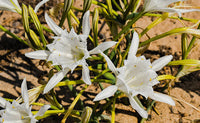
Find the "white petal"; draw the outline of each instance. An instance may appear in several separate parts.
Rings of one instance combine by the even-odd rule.
[[[141,115],[139,116],[142,116],[144,118],[148,118],[148,114],[147,111],[146,111],[141,107],[139,105],[135,100],[136,99],[132,99],[134,98],[130,95],[126,95],[129,97],[129,101],[131,105],[133,108],[134,109]]]
[[[19,4],[18,0],[12,0],[15,4],[17,7],[21,9],[21,8]],[[4,1],[5,1],[6,0],[4,0]]]
[[[167,55],[169,56],[164,56],[158,59],[153,62],[152,63],[152,69],[155,71],[159,71],[160,70],[172,60],[173,56],[171,55]]]
[[[179,15],[179,17],[181,17],[181,13],[185,13],[189,12],[200,11],[200,9],[176,9],[176,11]]]
[[[93,49],[88,52],[91,54],[96,54],[100,53],[99,50],[103,52],[109,48],[115,45],[117,42],[111,41],[107,41],[109,42],[104,42],[99,45]]]
[[[52,106],[48,105],[45,105],[41,107],[39,111],[38,111],[36,115],[33,116],[35,117],[44,115],[44,113]]]
[[[55,85],[62,80],[69,70],[69,68],[65,68],[65,69],[60,71],[53,76],[49,81],[45,87],[44,90],[43,94],[44,92],[44,94],[48,92],[53,88],[54,88]]]
[[[131,44],[128,55],[128,59],[130,59],[132,57],[136,56],[136,54],[138,49],[139,41],[139,37],[136,31],[133,33],[133,36]]]
[[[6,106],[6,102],[7,102],[4,98],[0,97],[0,107],[5,108]]]
[[[0,10],[6,10],[14,12],[16,12],[16,8],[15,7],[10,1],[11,0],[0,0],[0,4],[1,2],[0,6]],[[13,2],[20,10],[21,8],[19,5],[19,4],[17,0],[13,0]]]
[[[98,101],[109,97],[113,95],[114,95],[115,91],[116,92],[118,88],[116,85],[112,85],[106,88],[102,91],[95,97],[93,101]]]
[[[48,15],[49,14],[45,13],[45,19],[48,25],[56,35],[60,36],[62,34],[63,30],[63,29],[58,26]]]
[[[26,79],[25,77],[21,85],[21,92],[24,103],[27,109],[29,108],[29,97],[27,87]]]
[[[38,3],[35,7],[34,12],[37,13],[38,9],[44,4],[50,0],[42,0],[42,1]]]
[[[89,70],[87,66],[86,65],[82,65],[83,69],[82,70],[82,78],[85,83],[89,85],[91,85],[90,75],[89,74]]]
[[[125,93],[129,93],[129,89],[126,83],[119,77],[117,77],[117,80],[116,85],[118,86],[119,90],[120,90]]]
[[[102,55],[103,55],[108,65],[108,68],[116,75],[118,75],[118,72],[116,68],[112,62],[108,57],[108,56],[103,53],[103,52],[99,50],[99,51],[101,54]]]
[[[46,60],[50,54],[50,52],[46,50],[36,50],[38,51],[28,52],[30,53],[25,53],[25,56],[30,58],[37,59]]]
[[[158,101],[166,103],[170,105],[175,106],[175,103],[171,97],[165,94],[154,92],[156,93],[154,93],[151,95],[149,95],[150,98],[156,101]]]
[[[90,31],[90,23],[89,19],[90,11],[89,10],[84,14],[83,18],[82,27],[82,31],[84,35],[89,35]]]

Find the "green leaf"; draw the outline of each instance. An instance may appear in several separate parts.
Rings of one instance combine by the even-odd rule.
[[[39,34],[44,46],[46,46],[46,44],[47,42],[43,33],[43,29],[41,24],[38,18],[38,17],[31,6],[29,6],[29,13],[37,30],[39,33]]]
[[[183,67],[181,71],[180,70],[176,77],[176,81],[180,80],[178,79],[186,75],[196,71],[200,70],[200,67],[184,66]]]
[[[28,34],[30,30],[29,26],[29,22],[28,15],[29,17],[27,6],[23,4],[22,5],[22,19],[24,28],[26,33]]]
[[[41,47],[41,45],[40,41],[38,37],[34,31],[30,29],[30,36],[34,43],[37,47]]]
[[[92,114],[93,111],[91,107],[86,106],[84,109],[82,114],[81,115],[81,119],[82,123],[88,123]]]
[[[91,8],[92,0],[84,0],[83,6],[83,10],[85,13],[88,9],[89,11],[90,6]]]
[[[190,59],[186,59],[184,60],[172,61],[167,64],[170,65],[179,65],[192,66],[199,66],[200,64],[200,60]]]
[[[98,25],[99,17],[99,13],[98,8],[95,8],[93,16],[92,26],[92,30],[94,34],[94,40],[95,44],[93,45],[97,46],[98,42]]]
[[[158,81],[169,79],[173,79],[177,78],[171,75],[161,75],[156,78]]]

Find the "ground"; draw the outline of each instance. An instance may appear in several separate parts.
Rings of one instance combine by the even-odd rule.
[[[27,52],[34,51],[18,41],[12,38],[0,30],[0,96],[2,96],[5,98],[10,98],[15,99],[19,96],[21,92],[20,88],[23,78],[26,77],[27,79],[29,89],[39,85],[38,82],[38,78],[40,78],[48,72],[41,64],[40,60],[33,60],[26,57],[23,55]],[[170,95],[176,100],[176,106],[170,106],[164,103],[156,102],[155,110],[149,111],[149,117],[146,123],[168,123],[191,122],[193,121],[197,123],[200,122],[200,112],[199,112],[189,105],[184,102],[186,102],[190,104],[199,109],[200,109],[200,71],[197,71],[186,76],[180,79],[170,91]],[[151,44],[149,48],[145,53],[146,57],[153,59],[157,58],[164,55],[172,54],[176,60],[181,58],[181,48],[180,35],[173,35],[156,41]],[[24,33],[21,20],[21,16],[16,13],[9,12],[5,11],[0,11],[0,24],[12,32],[21,37],[24,37]],[[116,106],[116,122],[122,123],[131,122],[138,123],[141,119],[138,114],[133,110],[129,104],[122,104],[123,100],[118,100]],[[152,37],[161,33],[169,30],[176,27],[182,27],[183,25],[178,21],[168,19],[163,22],[148,32],[148,36]],[[68,99],[65,94],[68,92],[65,87],[60,89],[56,89],[57,94],[59,94],[59,98],[63,100],[62,103],[67,106],[72,102],[73,98]],[[152,22],[155,18],[142,17],[136,25],[145,28],[148,23]],[[96,94],[96,88],[98,92],[100,89],[94,86],[90,86],[86,91],[86,95],[92,100]],[[190,13],[184,14],[182,16],[191,18],[200,19],[199,12],[194,12]],[[195,49],[195,51],[189,55],[189,58],[200,59],[200,54],[199,49]],[[50,122],[55,123],[60,122],[60,118],[51,117],[41,122]],[[49,9],[49,6],[56,6],[54,5],[60,1],[53,0],[46,5],[45,9]],[[196,0],[189,0],[189,4],[197,6],[200,6],[200,1]],[[34,0],[30,1],[26,0],[24,4],[30,4],[34,6],[38,1]],[[105,37],[109,37],[109,34],[105,28],[101,33]],[[41,95],[38,101],[43,103],[47,103],[47,101],[43,100]],[[75,1],[76,6],[81,6],[80,1]],[[91,105],[95,104],[91,101],[88,101],[87,105]],[[191,23],[183,22],[187,25],[191,25]],[[141,40],[142,41],[146,39],[145,35]],[[42,17],[42,23],[45,23],[44,19]],[[85,97],[82,97],[82,99],[87,101]],[[44,16],[40,14],[39,16]],[[157,111],[158,113],[154,112]]]

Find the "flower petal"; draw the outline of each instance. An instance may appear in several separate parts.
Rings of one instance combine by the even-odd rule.
[[[172,60],[173,56],[171,55],[167,55],[169,56],[164,56],[158,59],[153,62],[152,63],[152,69],[155,71],[159,71],[160,70]]]
[[[38,9],[44,4],[50,0],[42,0],[42,1],[38,3],[35,7],[34,12],[37,13]]]
[[[116,85],[112,85],[106,88],[102,91],[95,97],[93,101],[98,101],[109,97],[113,95],[114,95],[115,91],[116,92],[118,88]]]
[[[44,94],[48,92],[53,88],[54,88],[55,85],[62,80],[67,73],[70,69],[69,68],[65,68],[65,69],[60,71],[53,76],[49,81],[45,87],[44,90],[43,94],[44,92]]]
[[[29,108],[29,97],[28,93],[27,86],[26,78],[25,77],[21,85],[21,92],[24,103],[27,109]]]
[[[149,95],[150,98],[157,101],[166,103],[170,105],[175,106],[175,103],[171,97],[165,94],[154,92],[156,93],[154,93],[151,95]]]
[[[90,75],[89,74],[89,70],[87,66],[86,65],[82,65],[83,69],[82,70],[82,78],[85,83],[89,85],[91,85]]]
[[[96,54],[100,53],[99,50],[102,51],[102,52],[115,45],[117,42],[111,41],[107,41],[109,42],[104,42],[100,44],[96,47],[88,52],[91,54]]]
[[[133,108],[134,109],[141,115],[139,116],[142,116],[144,118],[148,118],[148,114],[147,111],[146,111],[141,107],[139,105],[135,100],[136,99],[132,99],[134,98],[130,95],[127,95],[129,99],[129,101],[131,105]]]
[[[50,52],[46,50],[36,50],[38,51],[28,52],[30,53],[25,53],[25,56],[30,58],[37,59],[46,60],[50,54]]]
[[[105,59],[107,63],[110,70],[116,75],[118,75],[118,72],[116,68],[112,62],[108,57],[108,56],[103,53],[103,52],[99,50],[99,51],[101,54],[101,56],[102,54]]]
[[[48,25],[57,36],[60,36],[62,34],[63,30],[63,29],[58,26],[48,15],[49,14],[45,13],[45,19]]]
[[[86,11],[83,17],[82,28],[82,33],[85,35],[89,35],[90,31],[90,23],[89,18],[90,12],[88,9],[87,13]]]
[[[6,106],[6,102],[7,102],[4,98],[0,97],[0,107],[5,108]]]
[[[120,90],[125,93],[129,93],[129,90],[127,84],[119,77],[117,77],[117,80],[116,85],[118,86],[119,90]]]
[[[136,31],[133,33],[133,36],[131,44],[128,55],[128,59],[130,59],[132,57],[136,56],[136,54],[138,49],[139,41],[139,37]]]
[[[44,113],[52,106],[48,105],[45,105],[41,107],[39,111],[38,111],[36,115],[33,116],[35,117],[44,115]]]

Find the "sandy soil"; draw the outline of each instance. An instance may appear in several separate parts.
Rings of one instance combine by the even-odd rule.
[[[31,49],[18,42],[17,40],[11,38],[3,32],[1,30],[0,33],[0,95],[6,98],[10,98],[15,99],[19,96],[21,92],[20,88],[23,78],[26,77],[27,79],[29,89],[34,87],[38,85],[38,79],[47,73],[48,71],[44,69],[39,60],[32,60],[24,56],[24,53],[32,51]],[[191,122],[195,121],[196,123],[200,122],[200,112],[183,102],[183,100],[191,104],[200,110],[200,70],[191,74],[180,79],[180,82],[176,83],[174,88],[170,89],[170,95],[176,99],[176,106],[172,107],[168,105],[163,103],[157,102],[154,108],[155,110],[150,111],[148,120],[145,122],[152,123],[184,123]],[[180,59],[180,51],[181,53],[180,44],[180,35],[173,35],[159,40],[152,43],[147,52],[145,52],[146,56],[153,59],[167,54],[172,54],[177,57],[173,59]],[[24,36],[24,32],[22,26],[21,18],[18,14],[5,11],[4,12],[0,11],[0,24],[2,25],[22,38]],[[126,102],[126,100],[121,99],[117,101],[116,107],[116,122],[123,123],[131,122],[136,123],[140,121],[141,119],[137,113],[133,110],[129,104],[124,105],[123,102]],[[166,31],[176,27],[182,27],[183,25],[178,21],[168,19],[163,22],[148,32],[148,36],[152,37]],[[62,103],[67,106],[71,103],[73,99],[70,94],[66,87],[60,89],[56,89],[60,99],[63,100]],[[86,97],[92,99],[96,94],[96,88],[99,92],[100,89],[93,86],[88,88],[85,95],[87,96],[81,99],[86,100],[86,104],[92,106],[94,103],[90,101],[87,102]],[[135,25],[144,28],[148,25],[147,24],[152,22],[156,18],[150,18],[144,17]],[[195,12],[189,13],[182,15],[185,17],[200,19],[199,12]],[[57,118],[53,117],[48,118],[42,122],[47,122],[55,123],[60,122],[61,117]],[[199,49],[189,55],[190,58],[200,59],[200,54]],[[189,0],[188,4],[189,3],[196,6],[199,5],[200,7],[200,1],[196,0]],[[53,6],[57,3],[59,3],[59,1],[54,0],[48,4],[45,9],[49,9],[49,6]],[[102,32],[102,35],[106,37],[110,37],[105,28]],[[47,103],[47,101],[43,100],[43,96],[41,95],[38,101],[43,103]],[[35,1],[29,1],[25,3],[27,4],[35,5]],[[144,41],[147,37],[141,37],[141,41]],[[80,2],[75,1],[77,5],[81,6]],[[187,25],[191,25],[190,23],[184,22]],[[67,92],[69,95],[65,96]],[[41,20],[45,23],[44,19]],[[41,17],[44,15],[40,15]],[[156,114],[155,109],[157,112]]]

